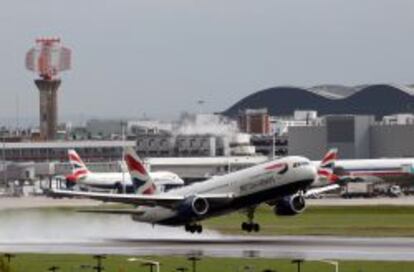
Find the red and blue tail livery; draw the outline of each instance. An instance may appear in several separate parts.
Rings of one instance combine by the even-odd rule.
[[[125,150],[124,159],[127,165],[131,178],[132,182],[137,194],[143,194],[150,195],[156,193],[156,187],[149,174],[142,162],[132,147],[126,147]]]
[[[88,169],[75,150],[71,149],[68,152],[69,160],[72,167],[72,174],[66,178],[69,180],[76,182],[80,179],[84,178],[85,177],[90,173]]]
[[[334,174],[334,169],[337,158],[338,149],[337,148],[333,148],[328,151],[319,165],[317,173],[319,177],[323,177],[324,178],[330,183],[334,183],[338,181],[339,177],[338,176]]]

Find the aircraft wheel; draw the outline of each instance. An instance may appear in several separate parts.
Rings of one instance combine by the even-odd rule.
[[[117,194],[122,194],[123,192],[123,187],[120,183],[116,183],[115,186],[115,190]]]
[[[254,223],[253,225],[252,223],[252,228],[254,232],[259,232],[260,230],[260,225],[256,223]]]
[[[241,225],[241,229],[244,231],[247,231],[247,225],[249,225],[245,222],[244,221]]]
[[[201,233],[203,230],[202,225],[197,225],[195,226],[196,228],[197,233]]]

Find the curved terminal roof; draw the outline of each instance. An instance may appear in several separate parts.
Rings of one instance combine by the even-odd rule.
[[[236,117],[240,111],[246,109],[267,108],[271,115],[293,115],[295,110],[316,110],[320,115],[333,114],[358,114],[375,115],[378,120],[385,115],[400,113],[414,113],[414,90],[413,86],[402,86],[394,84],[378,84],[374,85],[364,85],[352,87],[337,85],[322,85],[309,88],[308,89],[295,87],[275,87],[259,91],[248,96],[240,100],[224,112],[225,115]]]

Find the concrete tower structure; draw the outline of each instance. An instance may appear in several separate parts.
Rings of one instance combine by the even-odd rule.
[[[26,56],[26,68],[31,71],[35,72],[39,75],[39,79],[35,79],[35,83],[39,91],[39,102],[40,136],[42,140],[47,141],[54,140],[56,136],[58,117],[58,105],[57,92],[62,80],[58,79],[59,72],[70,69],[71,60],[70,62],[71,50],[61,46],[59,38],[40,38],[36,40],[36,46],[29,50]]]

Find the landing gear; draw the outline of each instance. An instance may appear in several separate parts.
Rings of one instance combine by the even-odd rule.
[[[185,226],[185,230],[186,232],[197,233],[202,233],[203,229],[202,225],[196,224],[186,224]]]
[[[241,225],[241,229],[244,231],[250,232],[254,231],[255,232],[259,232],[260,230],[260,226],[259,224],[254,222],[254,216],[255,208],[257,207],[251,207],[247,209],[247,214],[248,222],[243,222]]]
[[[260,225],[257,223],[249,223],[243,222],[241,226],[241,229],[245,231],[250,232],[254,231],[255,232],[259,232],[260,230]]]
[[[115,185],[115,192],[118,194],[123,194],[124,190],[123,191],[123,187],[121,183],[117,182]]]

